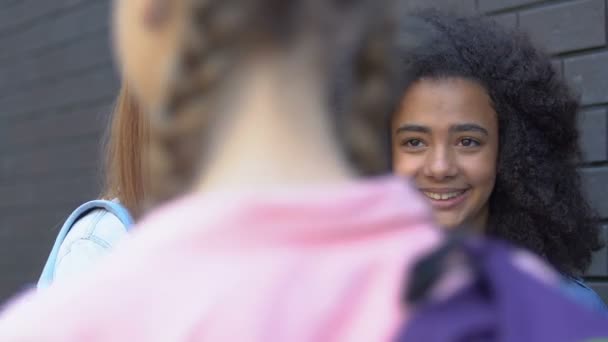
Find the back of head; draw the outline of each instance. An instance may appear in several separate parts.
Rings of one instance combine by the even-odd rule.
[[[371,182],[338,184],[271,189],[249,196],[237,191],[192,196],[162,208],[141,220],[137,234],[107,258],[96,273],[78,283],[55,288],[44,308],[29,307],[35,318],[59,307],[67,311],[57,315],[68,323],[53,331],[55,340],[70,341],[77,337],[158,341],[368,341],[389,339],[402,320],[399,298],[404,269],[420,254],[438,242],[438,232],[431,227],[429,214],[417,192],[393,178]],[[308,143],[325,134],[340,147],[339,157],[350,160],[351,168],[361,175],[374,175],[388,168],[382,161],[385,116],[394,106],[391,44],[391,24],[383,1],[262,0],[258,1],[173,1],[123,0],[117,4],[119,54],[124,76],[151,120],[152,197],[158,202],[187,190],[210,166],[208,160],[228,143],[216,136],[227,125],[237,126],[251,114],[266,121],[265,110],[276,111],[261,134],[271,134],[274,119],[284,129],[308,131]],[[83,292],[92,285],[99,290],[94,297]],[[316,117],[324,120],[306,121],[293,115]],[[37,330],[44,337],[52,324]],[[140,27],[142,15],[151,22]],[[334,75],[341,81],[334,92]],[[250,139],[237,134],[237,141]],[[303,121],[313,127],[299,127]],[[169,8],[154,7],[165,3]]]
[[[163,201],[191,188],[197,177],[204,173],[208,159],[217,149],[212,136],[232,117],[239,88],[237,81],[255,61],[272,61],[273,69],[288,81],[285,86],[297,86],[299,80],[312,79],[318,86],[321,94],[311,94],[310,102],[320,102],[344,155],[357,174],[374,175],[388,170],[386,154],[385,116],[393,110],[398,98],[395,85],[398,73],[394,72],[393,35],[390,1],[279,1],[269,0],[252,2],[230,1],[191,1],[157,2],[139,0],[117,2],[115,12],[117,53],[124,77],[133,87],[151,122],[151,195],[153,202]]]

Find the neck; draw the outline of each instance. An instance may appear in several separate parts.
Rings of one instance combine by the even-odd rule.
[[[482,212],[475,219],[470,222],[470,227],[473,232],[481,234],[487,234],[488,232],[489,214],[489,210],[487,206],[482,210]]]
[[[282,65],[277,62],[266,61],[247,68],[247,72],[236,80],[237,90],[231,98],[230,119],[225,121],[223,126],[212,139],[211,154],[199,179],[197,190],[202,191],[231,187],[244,188],[289,185],[334,183],[348,181],[353,178],[354,174],[346,160],[333,134],[323,95],[325,93],[317,79],[319,75],[313,72],[294,71],[293,65]]]

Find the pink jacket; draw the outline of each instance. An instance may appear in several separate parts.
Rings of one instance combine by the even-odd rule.
[[[401,180],[394,178],[379,178],[350,184],[262,191],[212,193],[185,197],[158,210],[144,219],[135,229],[136,233],[127,240],[93,272],[77,279],[19,298],[0,318],[0,341],[88,341],[360,341],[388,341],[396,332],[396,328],[408,318],[408,309],[399,306],[401,292],[408,269],[418,257],[439,243],[439,232],[431,225],[431,214],[420,195]]]

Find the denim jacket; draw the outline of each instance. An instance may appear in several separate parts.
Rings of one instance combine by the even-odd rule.
[[[605,313],[608,318],[608,308],[604,302],[596,292],[587,285],[584,282],[581,278],[567,277],[564,281],[561,287],[562,292],[577,302],[586,306],[591,309]]]
[[[70,215],[61,229],[49,256],[37,285],[38,288],[46,288],[56,281],[62,281],[78,274],[85,272],[110,251],[127,233],[133,221],[127,210],[117,201],[96,200],[83,204]]]

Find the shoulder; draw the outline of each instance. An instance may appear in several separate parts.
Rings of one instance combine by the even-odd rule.
[[[72,227],[60,247],[54,265],[54,276],[55,280],[70,278],[72,275],[82,273],[94,266],[99,260],[110,252],[127,234],[127,227],[121,222],[117,216],[104,209],[95,209],[88,212],[77,220]]]
[[[109,248],[127,233],[127,227],[123,224],[119,218],[112,213],[104,209],[100,208],[89,211],[75,222],[66,236],[60,249],[59,257],[69,251],[71,245],[80,240],[87,240],[97,244],[103,248]]]
[[[599,295],[580,278],[574,277],[567,277],[563,283],[562,288],[565,293],[570,297],[576,301],[586,306],[596,310],[601,311],[608,314],[608,308]]]

